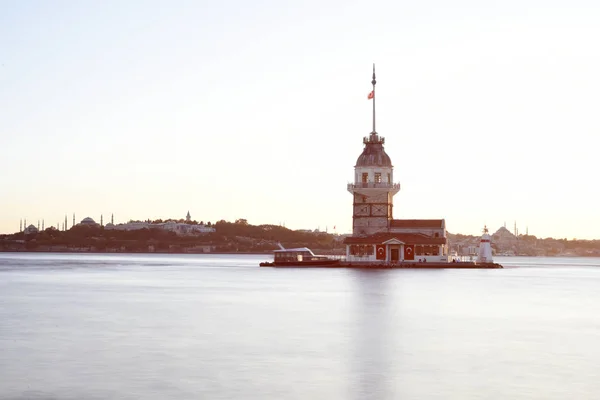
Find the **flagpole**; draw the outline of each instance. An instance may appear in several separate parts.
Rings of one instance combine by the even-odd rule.
[[[371,82],[373,86],[373,134],[377,133],[376,132],[376,120],[375,101],[375,88],[376,82],[375,69],[375,65],[373,62],[373,69],[372,82]]]

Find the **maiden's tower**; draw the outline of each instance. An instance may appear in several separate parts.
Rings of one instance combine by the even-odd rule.
[[[400,191],[400,183],[394,182],[392,161],[384,149],[385,139],[376,132],[375,88],[376,84],[375,66],[373,66],[372,84],[373,88],[368,97],[373,103],[373,121],[372,132],[363,139],[364,148],[357,160],[355,167],[354,182],[348,184],[348,191],[353,195],[353,235],[345,239],[346,249],[346,258],[347,262],[372,263],[399,263],[404,261],[417,262],[448,262],[447,234],[444,219],[393,219],[393,196]]]

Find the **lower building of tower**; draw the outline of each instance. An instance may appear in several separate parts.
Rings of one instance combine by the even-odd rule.
[[[405,261],[416,262],[448,262],[448,254],[447,234],[444,219],[392,219],[389,224],[389,228],[378,232],[366,235],[356,234],[345,239],[346,251],[346,258],[347,262],[366,263],[400,263]]]

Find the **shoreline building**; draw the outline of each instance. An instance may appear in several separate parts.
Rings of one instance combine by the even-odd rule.
[[[114,219],[111,215],[111,222],[106,224],[104,227],[105,230],[115,230],[130,231],[144,229],[160,229],[172,232],[180,236],[185,236],[200,235],[217,232],[214,227],[201,224],[192,224],[189,210],[185,218],[186,222],[182,223],[170,220],[160,223],[155,223],[140,221],[133,221],[125,223],[114,224]]]
[[[373,127],[369,136],[363,138],[364,149],[358,158],[355,167],[354,182],[347,185],[347,189],[353,196],[353,233],[343,241],[346,246],[346,258],[347,262],[370,263],[398,263],[404,261],[412,261],[433,262],[448,261],[448,246],[445,219],[393,219],[393,198],[400,190],[400,183],[393,181],[393,166],[390,158],[384,148],[385,139],[377,133],[375,122],[375,88],[376,82],[375,69],[373,65],[372,83],[373,87],[367,98],[373,101]]]

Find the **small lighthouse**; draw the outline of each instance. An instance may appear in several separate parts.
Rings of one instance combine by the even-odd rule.
[[[487,226],[484,226],[483,234],[480,240],[480,242],[477,263],[493,263],[491,244],[491,238],[488,232]]]

